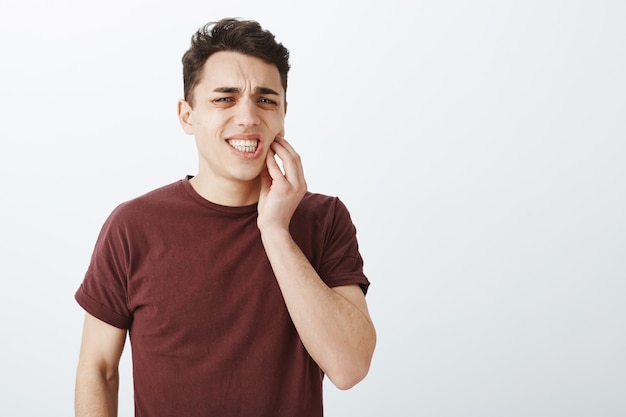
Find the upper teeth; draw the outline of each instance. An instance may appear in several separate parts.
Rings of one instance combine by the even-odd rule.
[[[258,143],[256,140],[230,140],[229,142],[231,146],[240,151],[245,152],[253,152],[256,150]]]

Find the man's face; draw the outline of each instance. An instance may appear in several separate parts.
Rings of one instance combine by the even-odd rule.
[[[264,167],[267,153],[276,136],[284,134],[284,120],[286,109],[285,94],[277,67],[257,58],[230,51],[223,51],[211,55],[203,66],[199,81],[193,91],[193,103],[182,102],[178,107],[184,131],[195,136],[199,154],[199,174],[219,182],[225,181],[246,182],[256,180]]]

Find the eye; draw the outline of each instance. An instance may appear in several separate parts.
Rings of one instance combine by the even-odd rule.
[[[273,106],[277,105],[277,103],[276,101],[265,97],[260,97],[262,98],[259,98],[258,102],[264,105],[268,105]]]
[[[225,108],[230,107],[234,104],[235,100],[235,98],[231,96],[225,96],[223,97],[218,97],[210,100],[211,104],[219,108]]]

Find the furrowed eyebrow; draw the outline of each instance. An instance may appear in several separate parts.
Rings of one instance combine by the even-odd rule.
[[[217,87],[212,91],[218,93],[224,93],[237,94],[241,93],[241,89],[236,87]],[[256,95],[257,94],[274,95],[279,95],[279,93],[272,89],[267,87],[256,87],[254,91]]]
[[[240,93],[241,91],[242,90],[236,87],[218,87],[214,89],[213,92],[222,93]]]
[[[274,90],[270,88],[264,87],[257,87],[255,88],[255,92],[256,94],[275,95],[279,95],[279,93]]]

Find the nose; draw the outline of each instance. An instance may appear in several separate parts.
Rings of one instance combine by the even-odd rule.
[[[255,126],[260,123],[260,119],[258,113],[258,108],[253,100],[243,99],[237,103],[235,115],[234,120],[237,125],[246,127],[251,126]]]

